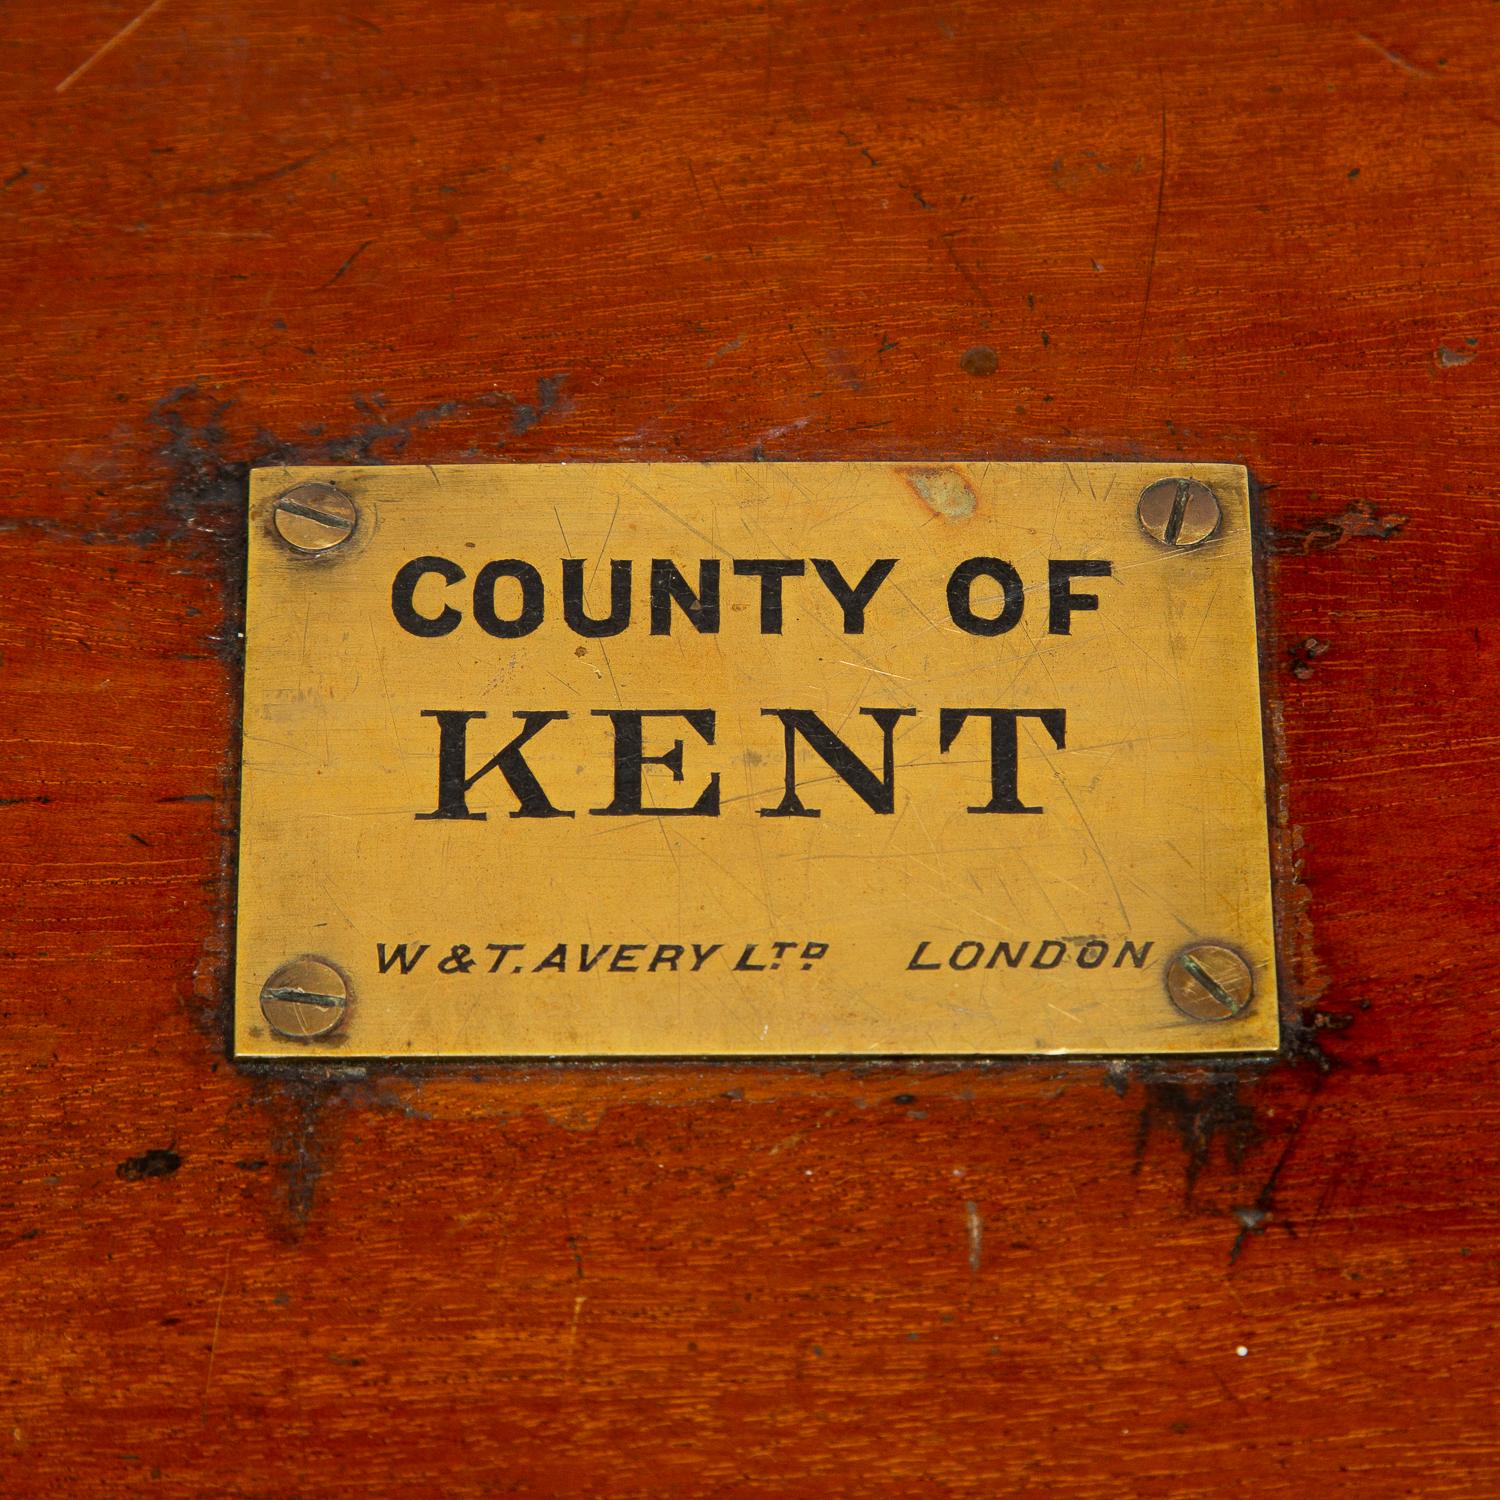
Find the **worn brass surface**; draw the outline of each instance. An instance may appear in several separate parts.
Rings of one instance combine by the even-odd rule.
[[[274,468],[252,474],[235,1045],[243,1056],[814,1055],[1241,1052],[1273,1049],[1279,1040],[1247,478],[1223,465],[831,463]],[[1173,1005],[1166,980],[1174,956],[1201,943],[1234,949],[1253,970],[1253,1000],[1242,1013],[1206,1024]],[[342,1024],[320,1036],[286,1037],[267,1024],[262,993],[285,964],[312,957],[348,979]],[[352,536],[322,554],[290,546],[277,529],[276,500],[307,482],[332,483],[358,510]],[[1150,484],[1184,477],[1210,486],[1222,516],[1199,546],[1167,546],[1142,527],[1137,507]],[[703,560],[720,563],[720,628],[700,634],[670,596],[651,609],[651,560],[670,560],[696,594]],[[631,562],[630,624],[617,635],[580,634],[563,616],[565,558],[595,620],[610,616],[615,563]],[[858,759],[839,772],[803,732],[766,710],[807,710]],[[785,580],[779,633],[758,572],[735,572],[734,561],[804,562]],[[857,620],[835,596],[880,559],[896,560]],[[536,568],[544,600],[541,623],[529,626],[512,560]],[[403,628],[392,597],[405,565],[438,558],[454,582],[417,563]],[[440,745],[452,734],[464,781],[439,797]],[[1007,729],[1015,728],[1015,787],[1004,784]],[[530,728],[514,759],[486,772],[486,763]],[[640,724],[642,762],[631,765],[630,724]]]

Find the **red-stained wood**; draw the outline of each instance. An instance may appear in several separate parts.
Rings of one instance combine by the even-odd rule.
[[[1490,4],[893,3],[475,4],[81,0],[7,10],[0,74],[5,380],[0,386],[0,1053],[0,1491],[9,1496],[965,1495],[1490,1497],[1500,1491],[1494,1340],[1500,1297],[1497,993],[1496,630],[1500,609],[1499,30]],[[1245,461],[1261,482],[1269,531],[1267,687],[1283,721],[1284,838],[1306,882],[1289,913],[1289,979],[1304,1012],[1288,1059],[1210,1069],[1048,1061],[980,1067],[496,1066],[311,1075],[229,1062],[224,1022],[233,848],[243,465],[258,459],[744,458],[1164,457]]]

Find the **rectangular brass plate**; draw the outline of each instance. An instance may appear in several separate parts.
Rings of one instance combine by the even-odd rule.
[[[1239,466],[1122,464],[660,464],[260,469],[251,480],[235,1047],[247,1057],[861,1055],[1236,1053],[1274,1049],[1279,1038],[1247,476]],[[1249,1007],[1225,1020],[1189,1019],[1167,995],[1173,958],[1203,943],[1234,950],[1254,975]],[[1184,475],[1210,486],[1223,516],[1200,545],[1168,545],[1144,531],[1136,506],[1148,484]],[[340,492],[357,518],[352,536],[327,551],[297,550],[335,537]],[[627,569],[628,624],[611,635],[612,590]],[[328,968],[278,969],[311,956]]]

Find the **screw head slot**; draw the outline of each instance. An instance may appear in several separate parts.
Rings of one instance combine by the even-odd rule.
[[[1228,1020],[1242,1013],[1248,1006],[1253,995],[1253,974],[1245,960],[1231,949],[1219,945],[1198,944],[1177,955],[1168,966],[1165,981],[1171,1002],[1182,1014],[1196,1021],[1213,1022]]]
[[[265,982],[260,995],[261,1010],[268,1024],[277,1035],[292,1040],[303,1041],[325,1036],[337,1029],[345,1020],[349,998],[349,986],[343,974],[325,959],[307,955],[281,965]]]
[[[308,554],[325,553],[347,541],[354,533],[358,523],[358,511],[352,499],[333,484],[321,482],[306,482],[295,486],[278,497],[273,508],[273,523],[279,537],[296,551]]]
[[[1143,529],[1156,540],[1168,546],[1183,548],[1195,546],[1207,540],[1217,532],[1222,519],[1221,507],[1212,489],[1201,481],[1180,477],[1158,480],[1143,490],[1138,503],[1138,518]]]

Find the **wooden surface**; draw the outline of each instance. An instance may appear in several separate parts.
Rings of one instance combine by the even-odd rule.
[[[8,1496],[452,1497],[519,1495],[1493,1496],[1500,1488],[1494,1327],[1500,1312],[1494,655],[1500,602],[1498,28],[1491,4],[608,4],[77,2],[8,8],[3,67],[0,694],[0,1016],[1,1491]],[[1208,1070],[1047,1062],[979,1068],[493,1067],[309,1077],[225,1060],[244,465],[265,460],[1178,456],[1248,463],[1271,522],[1269,685],[1284,718],[1284,840],[1304,873],[1286,978],[1304,1007],[1285,1061]]]

